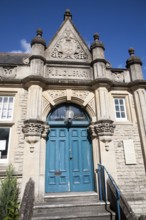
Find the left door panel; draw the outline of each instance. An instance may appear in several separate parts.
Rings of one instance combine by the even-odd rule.
[[[47,143],[46,156],[46,188],[46,192],[66,192],[70,190],[69,179],[69,171],[68,166],[69,168],[69,164],[68,156],[69,158],[68,151],[69,146],[68,139],[68,132],[67,128],[51,128],[51,129]]]

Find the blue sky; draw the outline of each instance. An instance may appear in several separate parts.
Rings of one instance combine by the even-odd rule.
[[[27,0],[23,1],[19,0],[0,0],[0,52],[22,51],[25,52],[29,52],[29,44],[34,36],[37,28],[40,27],[43,29],[43,36],[48,44],[55,34],[63,21],[63,16],[66,9],[70,9],[73,17],[73,22],[76,27],[85,41],[89,46],[93,41],[93,33],[98,32],[100,36],[100,40],[105,44],[105,54],[106,58],[112,65],[112,67],[125,67],[126,60],[129,57],[128,50],[131,46],[135,48],[135,54],[140,57],[143,63],[143,69],[145,80],[146,78],[146,0]]]

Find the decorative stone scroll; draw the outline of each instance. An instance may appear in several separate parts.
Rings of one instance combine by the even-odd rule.
[[[0,80],[11,79],[15,78],[16,76],[16,68],[14,67],[4,67],[6,68],[1,68],[0,71]]]
[[[72,32],[68,26],[63,33],[63,34],[59,39],[56,44],[51,53],[51,58],[55,58],[60,59],[58,58],[65,59],[80,60],[84,60],[88,59],[88,55],[85,52],[80,44],[77,40]]]
[[[46,72],[45,75],[47,78],[51,78],[68,79],[84,79],[88,80],[92,79],[90,69],[88,68],[71,68],[55,67],[50,67],[46,68]]]
[[[26,141],[26,142],[30,144],[30,152],[33,152],[34,150],[34,144],[38,142],[40,138],[41,137],[45,138],[46,137],[49,130],[49,125],[44,122],[40,120],[34,119],[29,119],[25,121],[24,122],[24,127],[23,125],[22,130],[24,134]]]

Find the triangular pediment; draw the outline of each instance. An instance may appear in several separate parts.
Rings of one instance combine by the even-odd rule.
[[[91,62],[91,54],[88,47],[72,23],[71,20],[68,19],[64,21],[64,22],[55,36],[51,42],[48,46],[46,50],[46,60],[66,61],[86,62]]]

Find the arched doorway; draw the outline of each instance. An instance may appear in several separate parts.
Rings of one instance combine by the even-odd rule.
[[[92,147],[90,138],[88,134],[88,127],[90,123],[89,117],[82,109],[75,105],[69,104],[64,104],[66,105],[61,105],[56,108],[49,114],[48,118],[48,122],[50,126],[50,131],[48,135],[47,141],[46,158],[46,182],[45,186],[46,192],[66,192],[93,191],[94,189],[93,170]]]

